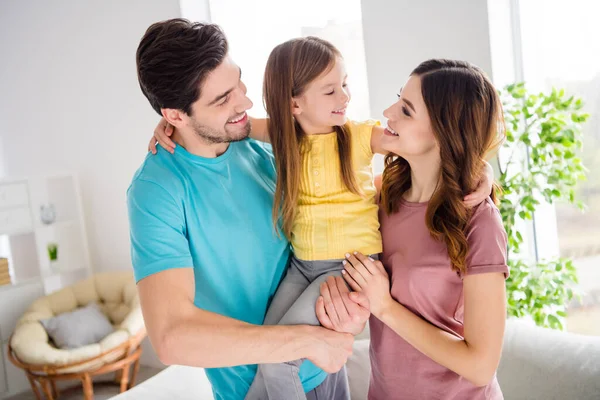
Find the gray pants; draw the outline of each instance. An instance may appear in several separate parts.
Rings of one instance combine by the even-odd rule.
[[[292,257],[289,268],[272,301],[265,318],[264,325],[320,325],[315,310],[316,301],[320,295],[320,286],[330,276],[341,276],[342,260],[304,261]],[[259,364],[256,376],[245,398],[247,400],[303,400],[307,399],[350,400],[350,395],[345,367],[336,374],[331,374],[319,387],[305,395],[298,373],[300,365],[305,360],[298,360],[279,364]]]
[[[326,379],[318,386],[314,389],[306,394],[307,400],[350,400],[350,394],[347,373],[345,365],[341,370],[336,373],[328,375]]]

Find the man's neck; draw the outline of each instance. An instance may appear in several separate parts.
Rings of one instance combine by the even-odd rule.
[[[230,143],[208,143],[197,135],[193,134],[183,136],[176,128],[172,136],[172,140],[180,146],[184,148],[188,153],[205,158],[214,158],[218,157],[226,152]]]

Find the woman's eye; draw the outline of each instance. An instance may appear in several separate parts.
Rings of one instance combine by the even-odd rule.
[[[402,108],[403,113],[407,116],[410,116],[410,114],[408,110],[404,105]]]
[[[334,94],[334,91],[330,91],[332,92],[326,93],[326,95],[330,95]]]

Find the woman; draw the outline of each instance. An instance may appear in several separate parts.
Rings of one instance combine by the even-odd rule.
[[[398,101],[383,113],[388,120],[386,140],[381,144],[389,152],[381,186],[380,217],[383,244],[382,263],[359,254],[347,255],[343,276],[353,289],[364,293],[369,301],[371,312],[371,376],[369,399],[503,399],[502,394],[495,376],[501,353],[506,313],[505,280],[509,273],[506,263],[506,236],[493,193],[490,199],[470,210],[462,202],[463,196],[475,188],[484,164],[482,160],[498,145],[503,125],[501,104],[495,89],[481,69],[464,62],[445,60],[429,60],[416,67],[401,92]]]

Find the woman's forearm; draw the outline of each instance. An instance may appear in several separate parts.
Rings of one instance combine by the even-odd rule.
[[[482,353],[469,346],[468,342],[440,329],[417,316],[397,302],[392,300],[377,317],[411,345],[434,361],[462,376],[477,386],[486,386],[494,376],[497,367],[492,360],[488,360]]]

